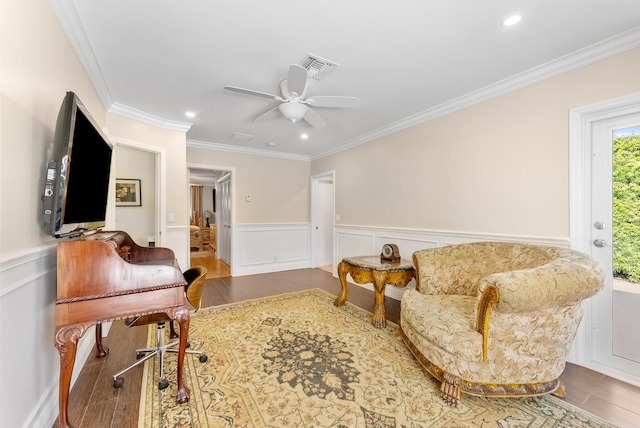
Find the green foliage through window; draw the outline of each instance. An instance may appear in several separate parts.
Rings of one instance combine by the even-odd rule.
[[[614,134],[613,147],[613,204],[614,258],[614,275],[631,282],[640,283],[640,135],[626,135],[618,136]]]

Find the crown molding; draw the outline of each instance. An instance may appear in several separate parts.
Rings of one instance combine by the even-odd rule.
[[[635,48],[640,47],[640,26],[633,29],[551,61],[505,79],[455,99],[360,136],[332,149],[311,157],[311,162],[352,148],[400,131],[488,100],[562,74]]]
[[[105,110],[107,111],[114,101],[103,74],[94,54],[83,27],[79,19],[76,9],[71,1],[59,0],[50,0],[50,3],[78,58],[89,78]]]
[[[116,114],[151,125],[165,129],[186,132],[192,127],[192,123],[171,120],[158,117],[140,110],[135,109],[119,103],[113,103],[108,110],[108,113],[112,113]]]
[[[236,153],[253,155],[266,157],[270,157],[297,161],[310,162],[310,157],[305,155],[300,155],[282,152],[272,151],[261,149],[254,149],[250,148],[233,146],[228,144],[224,144],[187,139],[187,147],[202,148],[212,150],[217,150]]]

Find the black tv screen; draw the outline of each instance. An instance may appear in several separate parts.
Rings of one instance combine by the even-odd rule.
[[[53,161],[49,163],[45,188],[43,219],[52,236],[59,237],[78,234],[84,231],[103,227],[105,223],[112,156],[112,147],[105,135],[74,92],[67,92],[60,109],[56,125],[53,147]]]

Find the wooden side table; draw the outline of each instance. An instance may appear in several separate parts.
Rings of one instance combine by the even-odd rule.
[[[375,327],[380,328],[386,328],[385,288],[388,283],[397,287],[403,287],[407,285],[416,274],[411,261],[403,259],[399,262],[381,262],[380,256],[360,256],[356,257],[345,258],[338,264],[338,273],[341,285],[341,291],[334,303],[337,306],[342,306],[348,297],[348,284],[346,278],[347,274],[350,274],[354,281],[359,284],[373,283],[375,295],[375,299],[372,322]]]

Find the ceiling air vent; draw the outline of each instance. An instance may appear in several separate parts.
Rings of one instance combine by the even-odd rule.
[[[256,137],[255,136],[247,134],[237,133],[232,133],[234,134],[230,137],[234,140],[244,141],[246,142],[251,140]]]
[[[308,78],[320,81],[328,74],[338,66],[338,64],[312,54],[308,54],[300,61],[299,65],[306,69]]]

